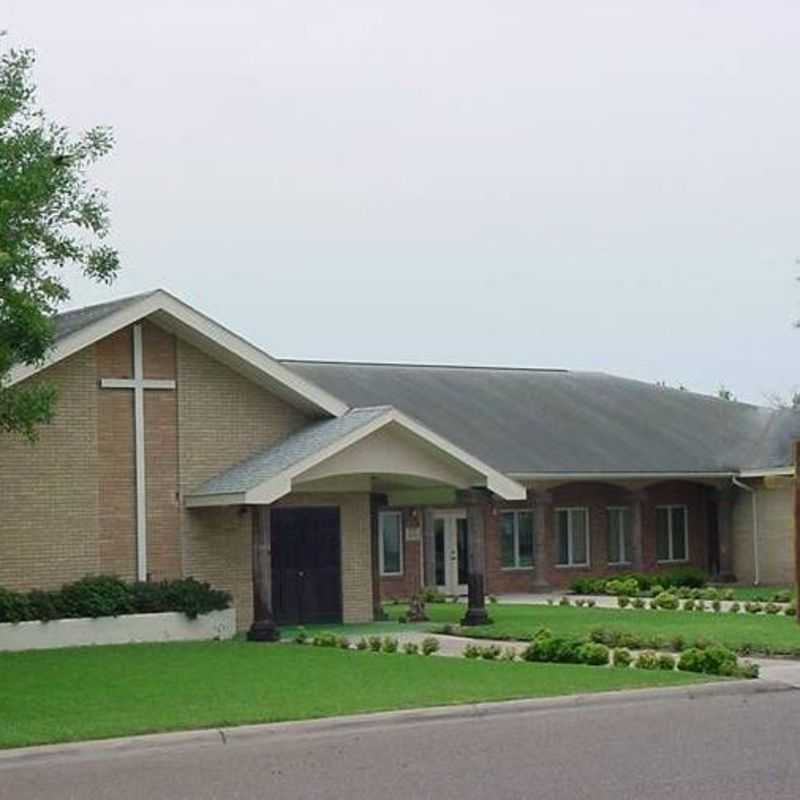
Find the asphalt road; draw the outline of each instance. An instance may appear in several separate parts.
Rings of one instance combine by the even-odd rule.
[[[551,708],[484,717],[363,725],[341,730],[311,731],[291,727],[276,733],[185,742],[120,752],[91,748],[66,755],[0,760],[0,799],[5,800],[94,799],[137,800],[219,800],[349,798],[464,800],[509,798],[619,800],[717,800],[796,800],[800,795],[800,690],[747,695],[626,701],[614,705]]]

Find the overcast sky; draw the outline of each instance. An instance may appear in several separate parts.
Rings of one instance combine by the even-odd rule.
[[[0,0],[0,21],[13,44],[35,48],[41,103],[51,116],[75,129],[103,123],[116,131],[116,150],[93,174],[110,194],[115,241],[124,270],[111,289],[72,277],[73,306],[162,286],[278,356],[364,360],[517,365],[604,371],[713,393],[722,382],[743,399],[762,403],[765,393],[798,388],[800,285],[795,282],[800,242],[800,6],[795,0],[571,2],[435,0],[303,2],[156,0]]]

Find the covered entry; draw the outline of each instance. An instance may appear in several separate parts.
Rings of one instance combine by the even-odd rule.
[[[271,508],[271,560],[273,613],[278,624],[297,624],[331,622],[342,622],[341,537],[339,508],[333,507],[308,507],[304,508]]]

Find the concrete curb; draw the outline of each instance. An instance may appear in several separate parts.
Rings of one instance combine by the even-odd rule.
[[[261,738],[269,739],[332,734],[361,731],[388,726],[408,726],[427,723],[597,707],[627,705],[643,702],[693,700],[706,697],[743,696],[799,690],[792,685],[772,680],[739,680],[679,687],[628,690],[554,697],[503,701],[361,714],[320,719],[246,725],[229,728],[215,728],[178,732],[153,734],[73,743],[18,748],[0,751],[0,770],[55,760],[86,760],[99,757],[142,753],[176,747],[225,745],[238,742],[246,742]]]

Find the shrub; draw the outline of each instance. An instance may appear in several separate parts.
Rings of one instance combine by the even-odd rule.
[[[702,597],[703,590],[697,587],[689,589],[689,595],[693,600],[701,599]]]
[[[676,652],[681,652],[685,647],[685,638],[681,635],[677,635],[671,638],[670,644],[672,649]]]
[[[317,647],[336,647],[337,643],[338,637],[331,633],[327,632],[321,632],[314,635],[312,639],[312,644]]]
[[[704,649],[695,647],[687,650],[682,653],[678,663],[678,669],[683,671],[728,676],[736,674],[737,670],[736,654],[728,649],[718,645],[712,645]]]
[[[494,595],[489,595],[488,599],[490,604],[495,604],[498,602],[498,598]]]
[[[718,590],[712,587],[708,587],[702,590],[701,596],[703,600],[712,601],[720,599],[720,594]]]
[[[522,654],[522,658],[527,661],[540,662],[575,663],[580,663],[579,650],[583,643],[581,640],[567,637],[556,637],[550,634],[536,636],[525,649]]]
[[[791,602],[792,598],[792,594],[791,590],[780,590],[774,593],[772,597],[772,602],[777,603],[787,603]]]
[[[553,606],[555,601],[554,600],[553,598],[549,597],[547,599],[547,603],[549,606]]]
[[[722,592],[722,599],[726,601],[735,601],[735,593],[733,589],[727,589]]]
[[[672,655],[664,653],[659,654],[657,662],[658,669],[662,670],[671,671],[675,669],[676,660]]]
[[[90,576],[63,587],[61,591],[60,604],[67,617],[93,617],[116,616],[131,613],[133,606],[129,587],[119,578],[108,576]]]
[[[409,621],[406,615],[402,615],[398,616],[397,621],[400,624],[405,624]]]
[[[578,657],[581,663],[585,664],[598,666],[603,665],[607,665],[609,661],[609,648],[603,644],[588,642],[579,647],[578,652]]]
[[[570,600],[566,596],[562,596],[559,601],[559,605],[562,606],[569,606],[571,605]]]
[[[672,594],[667,592],[663,592],[654,598],[654,602],[659,609],[668,610],[676,610],[678,607],[678,598]]]
[[[374,635],[368,637],[368,641],[369,647],[372,652],[380,652],[383,646],[383,642],[380,636]]]
[[[0,622],[10,622],[14,623],[30,619],[30,614],[27,597],[21,593],[10,591],[0,587]]]
[[[306,630],[301,626],[297,631],[294,639],[295,643],[300,644],[306,644],[308,640],[308,634]]]
[[[403,644],[403,652],[408,655],[417,655],[419,652],[419,644],[410,641]]]
[[[644,609],[646,606],[645,600],[640,597],[634,597],[631,602],[632,607],[636,609]]]
[[[382,647],[382,652],[389,654],[396,653],[398,649],[399,643],[397,637],[387,636],[383,638]]]
[[[586,601],[582,598],[578,598],[573,601],[575,606],[578,607],[583,607]]]
[[[26,600],[27,608],[27,619],[45,621],[53,620],[63,616],[60,601],[60,596],[58,592],[50,592],[37,590],[33,590],[28,593]]]
[[[641,652],[636,660],[636,667],[640,669],[649,670],[655,670],[659,668],[658,658],[658,654],[650,650],[646,650]]]
[[[746,679],[754,679],[759,677],[760,671],[759,665],[752,662],[747,662],[737,667],[737,676]]]
[[[784,609],[784,613],[788,616],[796,616],[797,612],[797,607],[793,604],[789,604]]]
[[[423,655],[428,656],[438,652],[440,648],[440,642],[434,637],[425,637],[421,643],[421,651]]]
[[[686,599],[683,603],[682,607],[684,611],[693,611],[695,608],[695,601],[692,599]]]
[[[739,613],[741,609],[740,603],[735,601],[730,605],[730,606],[728,610],[730,614],[731,613]]]
[[[596,599],[590,598],[586,600],[586,603],[589,608],[595,607],[596,603]]]
[[[339,649],[348,650],[350,649],[350,643],[348,638],[342,635],[336,636],[336,645]]]
[[[358,641],[356,645],[357,650],[362,651],[366,651],[369,647],[369,642],[367,638],[362,636]]]
[[[617,648],[613,650],[612,659],[614,667],[629,667],[633,660],[632,655],[629,650],[621,648]]]
[[[423,598],[425,603],[447,603],[447,596],[434,589],[426,589],[423,593]]]
[[[653,597],[658,595],[665,591],[665,587],[660,584],[654,584],[650,590]]]
[[[470,659],[476,659],[480,657],[481,653],[481,648],[477,645],[473,643],[468,643],[465,647],[463,651],[463,657]]]
[[[673,589],[673,593],[680,599],[686,599],[691,597],[691,589],[688,587],[678,587]]]
[[[616,632],[609,628],[603,627],[594,627],[589,632],[589,640],[593,642],[604,644],[608,646],[616,646],[617,640],[617,636]]]
[[[496,644],[490,644],[481,648],[480,657],[485,660],[496,660],[501,654],[502,650],[500,646]]]
[[[745,603],[745,610],[749,613],[757,614],[763,611],[763,605],[759,602],[755,602],[751,601]]]
[[[713,611],[717,613],[721,612],[722,607],[721,605],[721,601],[718,599],[714,600],[713,600],[711,604]]]
[[[605,592],[605,588],[606,580],[602,578],[582,577],[574,580],[569,588],[576,594],[601,594]]]
[[[618,595],[617,600],[619,608],[626,608],[630,603],[630,598],[626,595]]]
[[[515,648],[511,647],[506,647],[503,651],[502,655],[500,656],[500,660],[507,662],[512,662],[516,660],[517,654]]]
[[[695,601],[695,610],[698,611],[705,611],[706,607],[705,602],[702,598]]]
[[[700,588],[704,587],[707,582],[707,575],[701,570],[694,567],[685,567],[671,570],[665,573],[659,575],[658,579],[660,583],[666,587],[681,587]]]
[[[607,593],[613,595],[631,597],[638,596],[640,592],[639,585],[636,578],[630,577],[628,578],[618,578],[607,581],[605,587]]]
[[[767,614],[772,615],[776,614],[781,611],[781,607],[775,603],[770,602],[765,605],[764,609]]]

